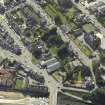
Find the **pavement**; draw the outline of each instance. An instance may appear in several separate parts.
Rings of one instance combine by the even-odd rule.
[[[0,103],[4,104],[17,105],[48,105],[48,103],[47,99],[39,98],[35,98],[27,97],[23,99],[18,99],[20,100],[16,99],[18,100],[6,99],[0,99]]]

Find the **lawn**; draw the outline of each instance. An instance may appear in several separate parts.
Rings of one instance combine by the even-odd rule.
[[[85,24],[83,27],[83,28],[85,31],[85,32],[89,33],[93,31],[95,31],[95,29],[93,25],[91,24]]]
[[[46,12],[47,12],[49,16],[54,17],[56,16],[59,17],[60,20],[62,24],[68,23],[67,22],[65,16],[63,16],[61,12],[54,6],[56,5],[47,4],[44,8]]]
[[[82,75],[80,70],[78,73],[77,81],[80,82],[83,80]]]
[[[49,4],[44,8],[47,13],[51,16],[55,16],[56,15],[56,11],[54,7],[53,7]]]
[[[33,56],[31,62],[34,64],[38,64],[38,60]]]
[[[23,81],[19,79],[17,79],[16,82],[15,88],[17,89],[21,89],[23,84]]]
[[[72,35],[70,35],[70,39],[77,45],[84,54],[88,57],[92,56],[92,51],[87,47],[89,46],[84,45],[84,43],[80,41],[80,40],[76,38]]]
[[[52,72],[52,76],[56,81],[61,82],[63,81],[63,77],[60,73],[60,70],[55,71],[53,74]],[[64,75],[65,75],[65,74],[64,73]]]
[[[51,47],[50,51],[51,51],[52,54],[56,56],[58,52],[58,48],[56,47]]]
[[[69,22],[71,22],[71,21],[75,15],[77,13],[78,9],[74,7],[73,7],[69,9],[67,9],[64,13],[65,18],[66,17]]]

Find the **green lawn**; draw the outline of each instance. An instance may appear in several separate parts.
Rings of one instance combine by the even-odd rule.
[[[62,24],[67,23],[65,16],[63,16],[61,12],[54,6],[56,5],[47,4],[44,8],[46,12],[47,12],[49,16],[54,17],[56,16],[60,18],[58,19],[60,19]]]
[[[83,44],[79,39],[76,38],[72,35],[70,35],[70,39],[77,45],[84,54],[88,57],[92,56],[92,52],[85,44],[84,46],[84,42]]]
[[[38,60],[33,56],[31,62],[34,64],[38,64]]]
[[[17,78],[15,88],[18,89],[22,88],[23,82],[22,80],[18,79]]]
[[[93,25],[91,24],[85,24],[83,27],[84,30],[88,33],[89,33],[93,31],[95,31],[95,29]]]
[[[60,73],[60,70],[55,71],[53,74],[52,72],[52,76],[56,81],[61,82],[63,81],[63,77]]]
[[[80,82],[83,80],[81,73],[81,71],[79,71],[77,81]]]
[[[74,7],[73,7],[69,9],[64,12],[64,16],[66,17],[68,21],[71,21],[75,15],[78,10],[79,9],[77,9]]]

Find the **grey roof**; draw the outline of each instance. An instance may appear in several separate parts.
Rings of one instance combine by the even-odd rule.
[[[56,58],[52,58],[52,59],[45,61],[46,65],[49,66],[57,62],[57,59]]]
[[[61,66],[60,62],[57,62],[47,67],[47,71],[50,72],[52,72],[60,68]]]
[[[50,72],[54,71],[60,68],[61,66],[60,62],[55,58],[52,58],[48,60],[43,62],[41,65],[46,65],[47,67],[47,71]]]

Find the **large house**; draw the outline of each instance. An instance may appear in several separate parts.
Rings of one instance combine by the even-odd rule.
[[[89,6],[89,10],[93,13],[95,13],[96,16],[104,16],[105,14],[105,3],[103,1],[99,1],[95,3],[93,3],[93,4]]]
[[[60,68],[61,66],[60,62],[55,58],[51,58],[51,59],[44,61],[43,60],[40,64],[41,68],[45,68],[46,69],[48,73],[50,73]]]
[[[57,4],[58,4],[61,9],[66,9],[70,7],[71,5],[72,7],[72,3],[71,0],[50,0],[48,1],[53,1]]]
[[[2,69],[1,67],[0,72],[0,89],[3,89],[4,87],[4,89],[13,87],[15,78],[14,79],[15,73],[16,72],[10,69]]]
[[[92,33],[85,33],[84,38],[85,42],[94,50],[98,49],[100,47],[101,41],[99,37],[98,39],[98,37],[93,34],[95,33],[90,32]]]

